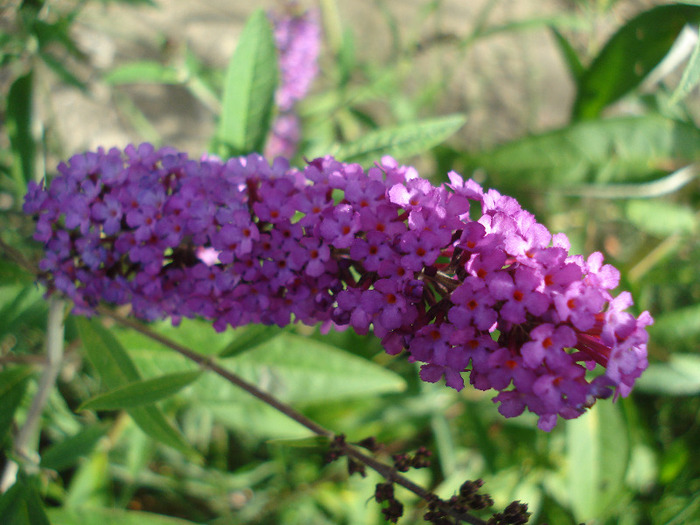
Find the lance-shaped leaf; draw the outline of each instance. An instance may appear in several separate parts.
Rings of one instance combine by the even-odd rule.
[[[5,438],[8,433],[12,423],[15,412],[19,406],[24,396],[29,378],[33,375],[32,368],[20,366],[6,369],[0,373],[0,445],[4,442]]]
[[[335,153],[335,157],[340,161],[358,163],[365,166],[371,165],[385,155],[389,155],[398,159],[403,159],[424,152],[446,140],[464,125],[466,119],[463,115],[458,114],[411,123],[389,128],[382,129],[368,133],[354,141],[341,145]]]
[[[355,398],[400,391],[406,387],[404,380],[395,373],[371,361],[363,359],[325,343],[287,333],[283,333],[259,346],[226,361],[227,367],[244,378],[262,387],[270,393],[290,403],[317,403],[340,399]],[[221,393],[211,391],[199,393],[200,398],[216,399]]]
[[[80,457],[84,457],[88,455],[99,441],[108,431],[108,427],[102,424],[88,426],[76,434],[54,444],[42,453],[40,467],[57,471],[62,471],[75,465]]]
[[[568,68],[570,74],[573,80],[577,81],[582,77],[585,72],[585,68],[582,64],[576,51],[569,41],[566,38],[557,28],[553,26],[549,28],[552,35]]]
[[[80,318],[76,320],[80,337],[89,360],[98,371],[105,385],[111,389],[116,389],[131,383],[139,382],[141,378],[136,367],[127,353],[115,337],[108,331],[99,325],[97,321]],[[195,451],[188,445],[180,433],[166,419],[160,410],[154,406],[127,408],[129,414],[137,425],[147,434],[158,441],[181,451],[189,455],[196,455]]]
[[[654,200],[633,200],[627,203],[626,214],[629,221],[642,231],[662,237],[678,234],[692,235],[698,227],[695,212],[692,208],[676,203],[656,199]]]
[[[14,525],[51,525],[44,510],[39,493],[36,487],[38,483],[37,479],[28,478],[21,473],[14,485],[6,492],[0,496],[0,516],[3,524]]]
[[[63,525],[197,525],[193,522],[173,517],[160,515],[153,513],[110,508],[94,508],[51,508],[48,513],[52,523]]]
[[[195,371],[169,374],[151,379],[133,382],[105,393],[96,396],[82,404],[78,409],[111,410],[117,410],[152,404],[176,393],[193,382],[200,377],[202,371]]]
[[[695,304],[659,314],[655,319],[654,324],[648,328],[651,342],[662,347],[671,348],[676,352],[686,350],[690,351],[697,350],[697,341],[700,340],[700,302]]]
[[[541,189],[592,183],[613,183],[649,181],[661,173],[692,162],[700,158],[700,130],[689,124],[654,115],[639,117],[623,117],[610,119],[580,122],[564,128],[519,139],[488,151],[464,155],[467,169],[483,168],[503,189],[530,187]]]
[[[238,355],[248,350],[261,345],[283,333],[285,329],[275,326],[269,326],[258,324],[251,324],[236,331],[233,341],[218,355],[221,357],[230,357]]]
[[[33,74],[30,72],[16,80],[10,88],[7,98],[6,127],[15,157],[15,162],[12,168],[12,174],[14,179],[16,192],[21,198],[25,194],[27,182],[33,179],[35,168],[35,143],[31,132],[32,112]]]
[[[650,364],[648,368],[636,382],[635,389],[641,392],[664,395],[696,395],[700,393],[700,356],[692,354],[672,354],[667,362]]]
[[[676,104],[691,92],[700,82],[700,39],[698,37],[694,50],[684,71],[680,82],[673,93],[669,101],[669,104]]]
[[[222,112],[215,140],[218,146],[216,150],[222,155],[243,154],[262,151],[270,125],[278,76],[278,65],[275,44],[271,26],[263,10],[258,10],[249,19],[242,33],[235,52],[227,69],[222,104]]]
[[[140,61],[130,63],[114,68],[103,76],[103,80],[109,84],[116,85],[136,83],[177,84],[184,82],[183,75],[174,67],[164,65],[158,62],[152,61]]]
[[[573,119],[588,119],[597,117],[605,107],[622,97],[636,87],[660,62],[668,52],[685,24],[700,21],[700,6],[675,4],[658,6],[642,13],[630,21],[617,31],[606,44],[580,79],[573,109]]]
[[[592,409],[578,418],[566,422],[566,451],[567,465],[565,486],[568,485],[567,502],[578,522],[593,519],[601,515],[623,495],[625,474],[629,461],[629,435],[618,404],[608,403],[599,403]]]

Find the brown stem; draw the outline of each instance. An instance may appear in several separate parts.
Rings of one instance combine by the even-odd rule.
[[[335,434],[274,397],[261,390],[237,375],[222,367],[209,358],[201,355],[182,345],[153,331],[144,325],[131,319],[124,317],[101,305],[96,308],[97,313],[109,318],[122,325],[137,331],[171,349],[202,367],[211,371],[254,396],[310,430],[317,435],[333,438]],[[356,447],[343,442],[341,446],[346,455],[364,464],[377,472],[386,479],[399,485],[412,492],[425,501],[434,501],[436,496],[397,472],[394,468],[375,459],[363,453]],[[440,507],[447,513],[458,520],[474,525],[486,525],[486,522],[469,514],[456,513],[446,502],[439,502]]]
[[[209,358],[201,355],[182,345],[151,330],[142,324],[122,316],[99,304],[96,309],[99,314],[110,318],[122,325],[130,328],[170,348],[190,360],[196,363],[202,368],[210,370],[235,385],[261,400],[307,428],[318,435],[332,437],[334,434],[275,398],[222,367]]]

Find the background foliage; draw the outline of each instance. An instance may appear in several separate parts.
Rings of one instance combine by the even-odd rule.
[[[534,418],[502,419],[488,394],[467,388],[461,393],[419,381],[414,365],[384,354],[377,340],[347,332],[322,335],[307,326],[286,329],[252,326],[218,335],[204,322],[190,321],[177,328],[159,322],[152,328],[220,362],[353,442],[374,434],[390,454],[427,446],[436,453],[432,468],[413,473],[416,480],[447,498],[467,479],[483,478],[499,509],[515,498],[529,503],[533,523],[700,524],[700,432],[700,248],[699,119],[696,86],[700,74],[700,54],[697,39],[700,6],[691,2],[676,4],[580,0],[564,4],[557,15],[499,23],[489,17],[500,1],[485,2],[470,33],[455,34],[441,30],[447,3],[437,1],[418,3],[426,31],[413,35],[400,25],[386,2],[372,3],[372,13],[394,38],[389,58],[360,53],[355,27],[338,16],[333,1],[322,2],[326,37],[321,72],[313,94],[300,104],[304,140],[295,161],[329,153],[364,164],[388,153],[442,182],[451,168],[518,198],[554,231],[566,231],[577,253],[599,250],[623,272],[622,288],[632,291],[638,310],[649,309],[657,322],[651,327],[650,366],[630,399],[600,403],[584,417],[561,424],[549,435],[536,429]],[[4,463],[15,459],[21,466],[17,481],[0,499],[0,516],[14,524],[207,524],[382,523],[379,506],[370,499],[378,476],[349,477],[340,463],[323,466],[323,449],[296,423],[139,334],[92,320],[66,318],[66,351],[59,378],[42,416],[35,457],[17,457],[12,445],[34,398],[43,367],[47,304],[32,277],[7,256],[0,261],[0,435]],[[31,222],[19,211],[28,181],[53,174],[55,160],[68,157],[51,117],[34,113],[45,85],[68,87],[90,97],[97,86],[108,91],[134,131],[133,141],[162,139],[124,87],[143,82],[179,86],[221,118],[212,147],[223,153],[262,147],[266,128],[239,124],[270,111],[272,84],[255,85],[250,68],[274,69],[274,55],[266,47],[262,12],[253,16],[241,38],[228,73],[204,62],[191,49],[176,50],[177,60],[138,60],[103,71],[94,69],[73,35],[84,8],[113,2],[54,2],[31,0],[0,6],[0,99],[2,130],[0,137],[0,218],[3,241],[34,261],[38,258]],[[517,36],[523,31],[543,32],[566,66],[575,90],[568,113],[547,129],[526,126],[519,135],[501,141],[486,128],[457,131],[480,109],[450,99],[450,78],[475,46],[498,35]],[[437,75],[416,75],[423,51],[433,45],[450,58],[451,68]],[[168,9],[167,3],[131,1],[130,10]],[[599,20],[615,22],[603,39],[595,30]],[[409,511],[402,523],[421,523],[420,513]],[[474,74],[471,83],[488,82]],[[481,132],[483,140],[466,140]]]

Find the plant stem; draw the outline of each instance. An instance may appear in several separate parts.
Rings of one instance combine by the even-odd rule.
[[[121,325],[132,329],[171,349],[202,367],[213,372],[299,423],[317,435],[332,439],[335,434],[259,388],[219,365],[211,359],[196,352],[174,341],[155,332],[146,326],[138,322],[120,315],[101,305],[96,308],[97,313],[113,320]],[[403,487],[426,501],[434,501],[436,496],[397,472],[393,467],[365,454],[356,447],[344,442],[341,446],[346,455],[362,463],[377,472],[386,479]],[[474,525],[486,525],[485,521],[469,514],[457,513],[444,502],[439,502],[441,508],[450,515],[460,521]]]
[[[14,450],[18,457],[36,461],[36,446],[33,442],[36,438],[40,419],[61,367],[64,344],[64,301],[57,296],[52,296],[49,300],[49,307],[47,327],[46,359],[43,372],[38,385],[38,389],[35,395],[25,421],[14,442]],[[9,460],[0,482],[0,492],[4,492],[14,484],[19,467],[15,461]]]

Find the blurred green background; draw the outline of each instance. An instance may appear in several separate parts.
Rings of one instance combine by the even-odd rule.
[[[386,151],[439,184],[452,169],[517,198],[552,230],[567,233],[577,254],[600,250],[622,273],[621,289],[633,292],[636,313],[648,309],[657,321],[650,329],[650,366],[629,398],[599,403],[587,414],[543,434],[527,416],[504,420],[486,393],[467,388],[461,393],[419,381],[416,366],[385,354],[376,339],[345,332],[322,335],[307,326],[276,330],[253,327],[217,334],[204,322],[191,321],[176,329],[162,322],[153,328],[207,355],[219,355],[222,363],[353,442],[374,434],[391,455],[426,445],[435,452],[432,468],[409,473],[416,481],[448,498],[467,479],[483,478],[499,509],[516,498],[528,503],[534,524],[700,524],[700,397],[700,182],[700,106],[695,86],[700,76],[697,29],[700,4],[624,0],[334,1],[301,4],[321,8],[324,35],[319,75],[309,96],[298,105],[303,139],[295,162],[332,152],[362,163]],[[0,466],[17,459],[21,466],[17,483],[0,500],[0,516],[11,516],[11,524],[271,524],[383,524],[372,495],[378,476],[348,478],[343,462],[323,466],[324,449],[299,440],[307,431],[208,373],[151,408],[172,425],[166,435],[148,435],[125,410],[79,409],[82,403],[109,388],[83,344],[105,345],[100,325],[67,318],[65,356],[40,424],[36,458],[18,458],[12,443],[30,408],[43,367],[47,309],[41,290],[7,251],[0,262]],[[20,212],[27,181],[53,175],[57,163],[78,151],[145,141],[182,148],[195,158],[208,151],[222,108],[225,72],[247,18],[256,7],[279,9],[282,3],[210,1],[0,1],[0,230],[3,242],[35,262],[40,256],[31,221]],[[139,334],[109,327],[144,379],[193,370],[193,366]],[[408,509],[401,523],[423,523],[420,505],[407,493],[398,492]],[[369,136],[383,148],[372,149],[362,139]]]

